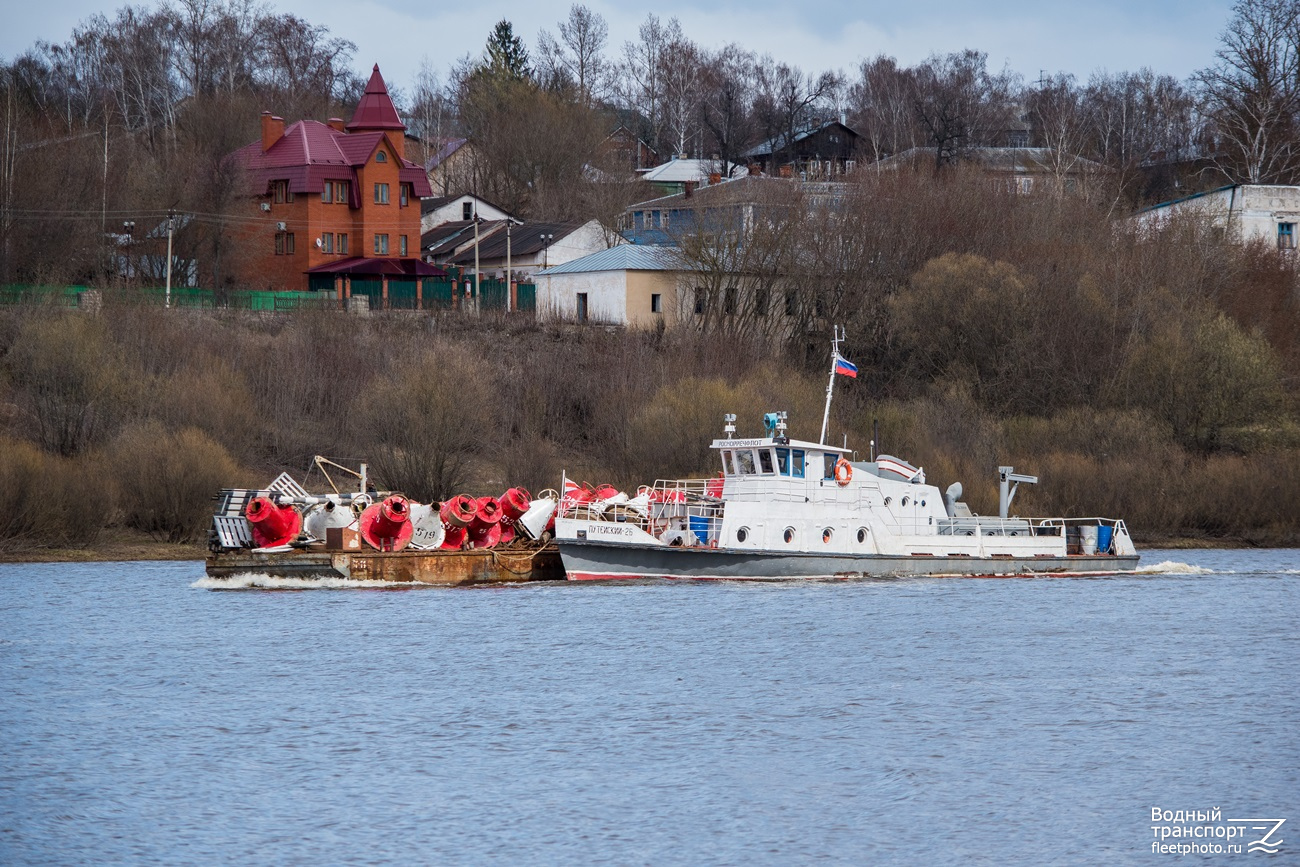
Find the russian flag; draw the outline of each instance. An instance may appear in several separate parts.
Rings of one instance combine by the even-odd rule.
[[[856,366],[843,358],[837,354],[835,362],[834,373],[841,374],[852,378],[856,378],[858,370]]]

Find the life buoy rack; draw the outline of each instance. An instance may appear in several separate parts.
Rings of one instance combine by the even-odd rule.
[[[846,486],[850,482],[853,473],[853,469],[850,463],[842,457],[837,460],[834,469],[834,477],[837,484],[842,487]]]

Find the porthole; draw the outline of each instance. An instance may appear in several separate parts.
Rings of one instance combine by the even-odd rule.
[[[788,544],[793,542],[795,538],[795,531],[793,527],[787,527],[784,531],[783,537],[785,542]]]
[[[906,507],[909,503],[909,498],[905,496],[904,496],[901,501],[901,506]]]
[[[750,530],[746,527],[742,527],[737,530],[736,537],[738,542],[743,543],[747,540]]]
[[[832,528],[825,528],[822,534],[822,538],[824,543],[828,543],[832,540],[833,534]]]
[[[927,501],[924,500],[920,501],[920,505],[923,507],[925,507],[927,503],[925,502]]]
[[[868,530],[865,528],[860,528],[857,532],[857,541],[860,543],[865,543],[867,539],[868,535]]]
[[[890,497],[885,497],[884,501],[884,505],[888,507],[892,504],[892,498]]]

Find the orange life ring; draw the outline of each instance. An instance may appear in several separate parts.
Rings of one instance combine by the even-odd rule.
[[[842,457],[837,460],[834,469],[834,477],[838,485],[842,487],[847,485],[852,478],[853,470],[851,464]]]

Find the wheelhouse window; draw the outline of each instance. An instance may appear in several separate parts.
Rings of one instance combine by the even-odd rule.
[[[730,449],[721,450],[721,456],[723,468],[723,472],[728,475],[734,474],[733,453]]]
[[[791,476],[797,478],[805,478],[805,452],[801,449],[792,450],[791,460],[792,464],[791,469]]]
[[[742,475],[751,475],[756,473],[756,464],[753,451],[749,449],[745,449],[736,451],[737,471]]]
[[[830,453],[824,453],[824,472],[823,479],[832,479],[834,476],[834,469],[837,459],[837,455]]]
[[[772,450],[764,448],[758,451],[759,463],[761,474],[770,475],[775,473]]]
[[[776,448],[777,469],[780,475],[785,476],[790,476],[790,449],[786,448]]]

